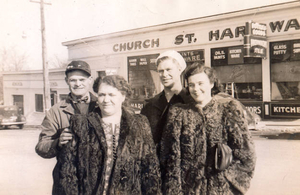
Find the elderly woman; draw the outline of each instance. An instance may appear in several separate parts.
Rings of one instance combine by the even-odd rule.
[[[245,194],[250,186],[250,181],[253,176],[254,172],[256,157],[253,142],[247,126],[247,116],[240,102],[232,98],[221,98],[217,95],[212,97],[211,90],[214,86],[216,79],[213,69],[197,63],[195,63],[186,69],[185,75],[189,92],[195,102],[188,104],[180,104],[173,106],[170,110],[166,126],[163,135],[161,145],[161,157],[163,184],[163,194],[227,194]]]
[[[134,195],[149,194],[160,194],[161,186],[159,163],[156,154],[154,143],[152,139],[151,132],[148,120],[143,115],[134,115],[127,111],[122,105],[130,91],[129,85],[122,76],[114,75],[98,79],[93,89],[98,93],[98,103],[99,107],[93,112],[86,116],[80,115],[74,115],[71,119],[71,124],[70,128],[73,132],[74,136],[74,140],[68,143],[67,147],[63,147],[65,153],[58,158],[61,164],[60,178],[60,194],[99,194],[103,195],[110,194]]]

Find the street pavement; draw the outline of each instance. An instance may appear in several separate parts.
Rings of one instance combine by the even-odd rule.
[[[8,130],[0,130],[0,195],[51,195],[52,183],[52,171],[56,161],[55,159],[44,159],[38,156],[35,152],[35,146],[38,140],[39,130],[28,129],[18,130],[10,129]]]
[[[300,140],[274,139],[263,138],[258,136],[253,136],[255,144],[256,149],[257,157],[256,167],[254,177],[251,183],[251,186],[247,194],[248,195],[295,195],[300,194],[300,187],[299,183],[300,179],[300,168],[299,164],[300,160]]]
[[[56,162],[56,158],[50,159],[43,159],[36,154],[34,148],[38,140],[39,130],[32,128],[26,128],[22,130],[16,129],[0,130],[0,195],[50,195],[52,186],[52,171]],[[247,195],[295,195],[300,194],[300,168],[299,164],[300,160],[300,141],[293,136],[278,136],[278,140],[274,134],[268,138],[262,137],[262,133],[255,132],[253,136],[256,148],[257,158],[256,170]]]

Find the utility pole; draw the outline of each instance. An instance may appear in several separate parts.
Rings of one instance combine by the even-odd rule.
[[[47,55],[47,50],[45,34],[45,25],[44,6],[44,0],[40,0],[40,2],[36,2],[32,0],[31,1],[31,2],[40,3],[40,7],[41,23],[41,28],[42,46],[42,54],[43,72],[43,76],[44,94],[44,109],[46,113],[49,109],[50,109],[51,105],[50,88],[49,79],[48,62]]]

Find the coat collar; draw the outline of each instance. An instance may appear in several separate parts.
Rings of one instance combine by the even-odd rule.
[[[120,133],[119,138],[118,149],[117,151],[118,155],[116,156],[120,155],[121,152],[126,140],[127,135],[128,135],[132,125],[135,121],[135,118],[127,111],[122,106],[122,112],[120,128]],[[90,123],[95,127],[97,135],[101,142],[104,147],[107,148],[107,146],[105,138],[105,134],[103,129],[101,125],[101,111],[99,108],[99,107],[94,110],[95,111],[90,113],[88,118],[89,118]]]
[[[165,95],[165,91],[163,90],[162,92],[158,94],[154,97],[153,98],[153,106],[162,111],[166,106],[168,103]],[[193,98],[190,96],[185,88],[183,88],[177,96],[179,96],[183,101],[182,103],[186,104],[192,102],[194,102]],[[172,97],[173,98],[175,95]]]
[[[71,97],[71,93],[69,93],[65,101],[62,101],[60,107],[63,111],[64,112],[68,113],[72,115],[76,114],[75,113],[75,111],[73,107],[73,101]],[[89,108],[89,112],[91,112],[98,107],[97,104],[97,97],[91,93],[90,94],[90,99]]]

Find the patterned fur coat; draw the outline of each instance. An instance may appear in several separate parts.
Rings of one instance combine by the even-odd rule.
[[[69,143],[63,148],[58,157],[59,169],[59,176],[54,185],[54,194],[61,195],[102,195],[105,180],[104,179],[107,155],[107,147],[104,130],[102,128],[100,122],[100,115],[94,111],[87,116],[77,115],[72,116],[70,123],[70,127],[75,135],[75,141]],[[161,193],[161,183],[159,165],[155,150],[155,146],[151,137],[151,132],[149,124],[145,116],[139,115],[134,115],[129,113],[123,109],[120,130],[119,141],[117,151],[117,158],[112,171],[111,181],[108,190],[108,194],[136,195],[147,194],[151,194],[155,195]]]
[[[245,194],[250,186],[250,181],[254,173],[256,158],[254,145],[249,131],[247,127],[247,123],[245,113],[239,102],[233,99],[223,100],[214,97],[204,108],[199,107],[196,103],[186,104],[187,105],[179,104],[174,106],[170,109],[167,124],[163,133],[160,159],[162,166],[163,188],[163,194],[178,195],[182,194],[187,195],[192,195],[196,194],[203,195],[211,195],[224,194],[228,195]],[[225,142],[232,149],[233,155],[233,160],[230,166],[224,171],[218,171],[214,169],[215,149],[218,142]]]

